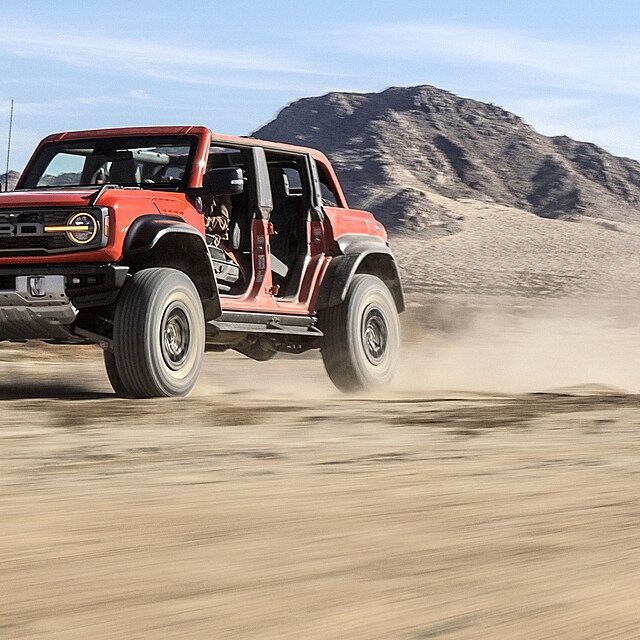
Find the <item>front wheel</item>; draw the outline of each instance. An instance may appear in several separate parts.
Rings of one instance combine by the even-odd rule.
[[[128,391],[117,368],[115,355],[111,347],[110,349],[104,351],[104,362],[108,378],[113,389],[117,395],[124,396],[128,395]]]
[[[339,390],[348,392],[386,387],[393,377],[399,357],[400,336],[398,315],[394,300],[385,284],[375,276],[357,273],[353,278],[344,301],[340,305],[324,310],[320,316],[320,325],[324,334],[321,349],[322,358],[329,377]]]
[[[137,272],[127,284],[120,295],[114,318],[113,349],[118,386],[134,397],[184,396],[190,392],[197,380],[203,360],[205,337],[205,324],[201,300],[191,279],[181,271],[165,268],[153,268]]]

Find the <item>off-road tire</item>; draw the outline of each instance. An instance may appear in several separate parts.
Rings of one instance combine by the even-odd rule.
[[[123,381],[118,370],[113,350],[110,348],[104,351],[104,360],[106,372],[112,387],[116,394],[125,396],[128,395],[128,390]]]
[[[135,397],[183,396],[189,393],[197,381],[203,358],[205,338],[205,324],[201,300],[191,279],[181,271],[165,268],[153,268],[136,272],[120,293],[114,320],[113,347],[116,369],[128,394]]]
[[[320,314],[319,325],[324,334],[321,346],[321,353],[327,373],[337,388],[344,392],[353,392],[387,387],[393,377],[399,357],[400,335],[398,315],[394,300],[386,285],[377,277],[365,274],[357,274],[353,278],[343,303],[326,309]]]

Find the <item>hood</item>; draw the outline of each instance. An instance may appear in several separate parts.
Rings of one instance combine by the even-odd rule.
[[[87,189],[51,190],[25,190],[4,192],[0,193],[0,209],[20,207],[56,207],[60,206],[81,207],[87,206],[91,198],[98,190],[94,188]]]

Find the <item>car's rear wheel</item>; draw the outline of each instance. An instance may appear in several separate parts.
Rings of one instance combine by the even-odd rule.
[[[394,376],[399,356],[400,336],[398,315],[394,300],[385,284],[377,277],[365,274],[359,274],[354,276],[343,303],[323,311],[320,317],[320,325],[324,334],[321,349],[322,358],[328,374],[334,384],[342,391],[349,392],[386,387]]]
[[[122,291],[117,305],[114,323],[113,348],[115,368],[115,383],[124,387],[122,392],[137,397],[182,396],[190,392],[197,380],[201,367],[204,350],[205,334],[204,316],[201,301],[195,286],[189,277],[181,271],[164,268],[144,269],[135,274]]]

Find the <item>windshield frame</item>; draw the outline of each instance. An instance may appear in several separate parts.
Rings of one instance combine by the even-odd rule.
[[[28,165],[16,191],[27,190],[59,190],[92,189],[101,188],[105,184],[127,188],[185,192],[190,184],[195,165],[195,159],[200,137],[193,134],[158,134],[144,135],[134,134],[118,136],[98,136],[94,138],[72,139],[65,139],[42,143]],[[189,148],[184,173],[180,181],[159,183],[135,182],[122,184],[109,182],[103,183],[90,182],[66,185],[38,185],[51,161],[57,154],[64,153],[70,149],[76,149],[84,147],[93,148],[93,156],[96,148],[109,149],[126,149],[152,147],[159,145],[184,146]]]

